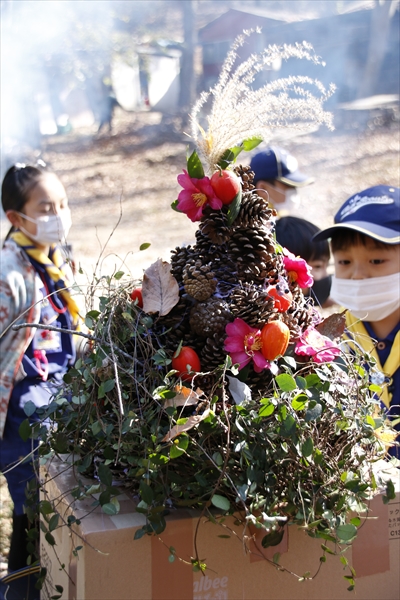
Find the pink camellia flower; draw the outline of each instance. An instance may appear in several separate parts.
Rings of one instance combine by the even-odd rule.
[[[295,347],[295,353],[299,355],[311,356],[313,360],[317,363],[332,362],[340,353],[340,348],[327,337],[320,334],[317,330],[312,327],[308,327],[301,336]]]
[[[226,329],[227,337],[224,345],[225,351],[229,353],[234,364],[239,363],[239,370],[243,369],[252,359],[254,366],[254,370],[259,373],[265,368],[269,367],[270,363],[264,357],[261,352],[262,343],[260,330],[251,327],[240,318],[236,318],[232,323],[227,324]]]
[[[311,287],[314,281],[310,271],[310,267],[304,259],[297,257],[292,253],[285,248],[283,249],[284,255],[283,259],[285,268],[287,272],[289,280],[298,284],[300,288],[304,288]]]
[[[177,210],[186,214],[192,222],[199,221],[202,217],[204,208],[208,205],[215,209],[221,209],[222,202],[215,194],[208,177],[204,177],[200,179],[191,178],[185,169],[183,174],[178,175],[177,179],[179,184],[184,188],[178,195],[178,201]]]

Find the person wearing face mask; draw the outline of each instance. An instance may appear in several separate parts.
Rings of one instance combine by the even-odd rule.
[[[13,526],[8,568],[12,571],[25,567],[27,558],[26,541],[27,517],[24,513],[25,491],[26,484],[34,475],[31,460],[20,463],[22,458],[32,452],[32,439],[24,442],[19,434],[19,426],[28,417],[23,408],[30,402],[37,407],[46,405],[61,383],[64,375],[76,357],[72,334],[62,330],[76,330],[79,319],[79,309],[70,291],[71,272],[62,255],[59,244],[64,244],[71,224],[71,217],[65,190],[61,182],[55,174],[47,171],[44,164],[36,166],[14,165],[6,172],[2,185],[2,207],[12,226],[1,251],[0,276],[0,470],[4,473],[14,505]],[[11,325],[23,323],[47,325],[53,329],[23,328],[15,331]],[[29,417],[31,423],[35,422],[35,413]]]
[[[318,241],[330,238],[335,267],[335,275],[332,280],[331,297],[338,303],[348,309],[346,316],[346,337],[354,341],[367,353],[372,355],[376,361],[376,368],[370,371],[371,383],[381,386],[380,399],[396,429],[400,431],[400,423],[395,424],[400,414],[400,188],[392,186],[378,185],[362,191],[352,196],[344,203],[335,216],[333,226],[315,235],[313,239]],[[399,446],[392,446],[389,450],[390,454],[400,459]]]
[[[298,170],[298,163],[296,158],[283,149],[277,146],[270,146],[264,151],[258,153],[252,157],[250,164],[251,169],[254,173],[254,178],[253,183],[259,195],[268,201],[269,205],[277,211],[279,217],[291,213],[299,204],[298,188],[304,187],[314,182],[313,178],[306,175]]]

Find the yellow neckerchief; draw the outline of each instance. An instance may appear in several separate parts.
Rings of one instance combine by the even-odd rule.
[[[376,345],[368,333],[363,323],[348,311],[346,313],[346,325],[350,335],[352,335],[354,339],[363,349],[367,353],[373,356],[376,361],[378,367],[386,377],[392,378],[397,369],[400,367],[400,330],[396,335],[389,355],[383,367],[380,362],[379,356],[376,349]],[[380,398],[388,409],[392,399],[392,394],[388,392],[387,385],[383,385]]]
[[[43,266],[52,281],[59,284],[60,288],[58,292],[65,301],[72,319],[74,327],[77,327],[79,320],[79,310],[78,306],[68,290],[68,280],[63,268],[65,262],[58,247],[53,244],[51,247],[53,251],[51,259],[30,240],[26,235],[19,231],[11,233],[10,238],[16,242],[28,255]]]

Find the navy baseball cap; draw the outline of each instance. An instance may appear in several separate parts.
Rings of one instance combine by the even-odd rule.
[[[255,175],[254,182],[256,183],[260,180],[268,181],[269,180],[277,180],[291,187],[298,187],[305,186],[314,182],[314,178],[308,176],[302,173],[298,169],[298,163],[295,157],[282,148],[270,146],[264,151],[256,154],[251,160],[250,166]]]
[[[334,225],[318,233],[313,237],[313,241],[318,241],[330,238],[336,229],[351,229],[387,244],[400,244],[400,188],[392,186],[380,185],[369,188],[350,197],[341,207],[334,217]]]

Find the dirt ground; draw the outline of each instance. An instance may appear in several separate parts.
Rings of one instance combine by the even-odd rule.
[[[69,238],[75,259],[84,272],[79,281],[83,289],[87,280],[91,281],[93,273],[106,275],[121,269],[136,278],[140,278],[144,269],[159,257],[168,260],[170,251],[176,246],[192,242],[196,228],[186,217],[173,211],[169,206],[177,197],[180,189],[175,179],[185,166],[186,149],[190,141],[179,128],[179,120],[153,112],[129,113],[120,111],[116,114],[112,134],[104,133],[97,137],[95,126],[65,135],[44,138],[41,157],[51,165],[66,187],[72,211],[73,225]],[[301,191],[302,201],[297,214],[321,227],[331,224],[333,215],[343,201],[353,193],[377,184],[399,185],[399,142],[398,127],[360,130],[350,126],[345,130],[332,132],[322,131],[278,141],[297,157],[301,170],[315,177],[317,182]],[[0,576],[6,565],[10,504],[4,483],[0,482]],[[1,238],[3,239],[8,228],[6,221],[1,218]],[[142,253],[138,247],[146,241],[152,245]],[[248,164],[251,156],[244,154],[241,163]]]

